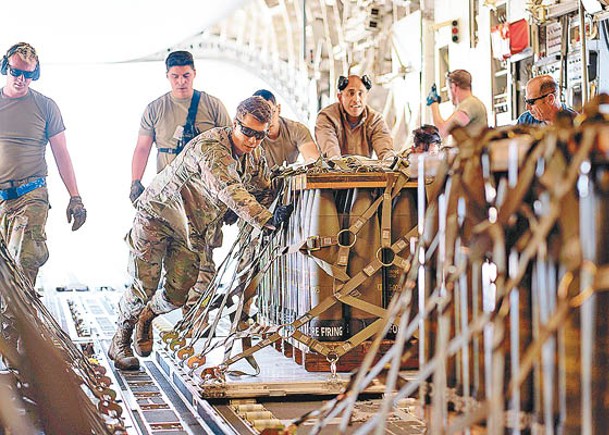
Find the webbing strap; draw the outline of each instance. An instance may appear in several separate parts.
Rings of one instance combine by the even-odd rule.
[[[314,256],[309,256],[325,273],[334,278],[342,282],[346,282],[351,279],[348,274],[341,269],[341,268],[326,261],[321,259]]]
[[[595,290],[600,291],[609,291],[609,265],[598,266],[594,281],[594,286]]]
[[[520,168],[518,180],[515,186],[506,192],[505,199],[499,210],[497,221],[503,225],[507,224],[508,220],[516,211],[520,206],[534,178],[536,166],[539,158],[543,155],[544,147],[537,143],[537,145],[531,145],[532,151],[528,158]]]
[[[386,313],[386,309],[360,299],[358,297],[362,295],[358,292],[356,290],[354,295],[347,295],[338,297],[339,301],[346,304],[359,309],[365,311],[378,317],[383,317]]]
[[[381,248],[388,248],[391,244],[391,228],[392,206],[392,194],[393,184],[395,177],[393,173],[389,173],[388,176],[388,184],[382,196],[383,201],[382,204],[381,231]]]
[[[288,325],[293,332],[285,336],[285,338],[290,337],[296,339],[314,350],[327,356],[332,350],[331,348],[301,332],[298,329],[320,314],[326,311],[340,300],[343,300],[347,296],[354,296],[351,292],[357,292],[356,288],[370,276],[382,267],[382,263],[375,259],[361,272],[356,275],[337,291],[332,295],[323,300],[317,305]],[[374,314],[379,316],[380,318],[349,339],[351,347],[355,347],[378,331],[382,325],[383,318],[386,314],[386,310],[373,305]],[[277,332],[262,340],[259,343],[227,360],[222,364],[228,366],[281,339],[282,335]],[[399,240],[392,245],[392,249],[397,250],[409,245],[403,242],[417,233],[417,228],[415,227]],[[368,307],[365,302],[359,306],[360,301],[354,298],[359,305],[355,307],[366,311]],[[355,344],[354,337],[363,337],[359,343]],[[352,299],[348,298],[344,301],[351,306]],[[313,349],[311,345],[317,346]],[[394,322],[398,322],[397,318]]]
[[[256,376],[260,374],[261,370],[256,360],[253,355],[254,354],[250,354],[243,357],[256,372],[252,374],[241,371],[235,370],[227,371],[227,374],[234,376]],[[252,340],[251,336],[241,337],[242,345],[244,350],[251,349],[252,347]]]
[[[303,241],[293,244],[288,247],[288,253],[292,254],[301,251],[316,251],[326,247],[334,246],[338,244],[338,236],[326,236],[314,235],[308,237]]]
[[[283,327],[291,329],[291,333],[283,336],[292,338],[325,356],[334,353],[339,357],[379,331],[382,327],[387,310],[359,299],[360,294],[356,289],[371,276],[378,272],[384,265],[378,258],[374,259],[356,275],[350,278],[343,269],[347,262],[340,259],[348,258],[350,246],[341,246],[335,265],[317,257],[310,252],[338,244],[338,236],[319,236],[315,235],[304,241],[282,249],[283,254],[299,252],[309,256],[325,273],[346,284],[339,286],[334,294],[328,297],[294,321]],[[339,301],[372,314],[379,318],[339,346],[326,345],[297,330],[336,304]],[[409,261],[397,255],[409,245],[409,239],[417,234],[416,226],[391,245],[391,221],[392,201],[400,192],[407,180],[406,176],[399,175],[395,182],[395,174],[389,173],[388,182],[383,194],[377,198],[359,218],[347,230],[356,235],[376,212],[383,203],[382,220],[382,247],[391,249],[395,254],[392,264],[407,270],[410,265]],[[257,351],[272,344],[283,337],[277,332],[233,357],[227,359],[222,363],[227,367],[241,359],[248,358]],[[271,260],[264,271],[259,272],[260,277],[270,266]],[[399,317],[394,322],[399,322]]]
[[[194,89],[189,107],[185,124],[183,127],[183,132],[182,139],[178,141],[178,145],[174,148],[158,148],[158,152],[170,154],[179,154],[184,148],[186,144],[183,138],[185,133],[191,137],[194,137],[197,133],[195,126],[195,120],[198,109],[201,93],[200,91]]]

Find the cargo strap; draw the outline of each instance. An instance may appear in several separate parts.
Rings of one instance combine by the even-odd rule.
[[[383,324],[383,318],[386,314],[386,309],[374,306],[370,307],[366,303],[359,305],[362,301],[357,300],[358,305],[352,304],[353,300],[349,296],[354,297],[358,296],[357,287],[384,265],[377,259],[370,263],[364,270],[353,277],[332,296],[329,296],[293,322],[282,326],[279,331],[272,334],[245,351],[223,362],[223,366],[227,367],[265,347],[270,345],[283,338],[291,337],[310,347],[317,352],[327,357],[332,356],[340,357],[353,348],[357,346],[380,330]],[[380,318],[378,319],[338,347],[322,343],[302,333],[298,329],[343,299],[348,304],[364,310],[371,308]],[[416,234],[416,227],[392,245],[391,249],[398,252],[409,244],[404,242]]]
[[[348,261],[350,249],[356,241],[348,244],[340,244],[340,238],[341,234],[348,233],[352,234],[355,238],[359,232],[376,212],[382,203],[381,236],[381,248],[389,248],[391,244],[391,215],[392,201],[400,192],[405,185],[408,179],[404,174],[400,174],[394,187],[395,174],[389,172],[387,185],[383,194],[377,198],[361,216],[360,215],[348,229],[342,229],[336,236],[328,236],[314,235],[309,237],[304,241],[291,245],[288,249],[288,253],[300,252],[311,257],[316,264],[329,275],[342,282],[347,282],[350,278],[346,273],[346,268]],[[315,252],[323,248],[337,245],[340,246],[335,264],[331,264],[326,261],[315,256]]]
[[[5,200],[13,200],[18,198],[40,187],[46,186],[46,180],[43,176],[34,180],[18,186],[0,190],[0,199]]]
[[[412,229],[406,234],[391,245],[391,209],[392,201],[399,193],[408,180],[407,176],[403,173],[398,174],[397,182],[393,173],[388,176],[387,188],[348,229],[344,230],[356,235],[383,204],[383,215],[381,229],[382,248],[390,249],[395,254],[390,264],[384,263],[378,258],[374,260],[351,279],[345,272],[347,261],[341,261],[341,257],[348,259],[350,245],[340,246],[338,236],[312,236],[303,242],[279,249],[263,270],[260,270],[247,286],[250,290],[257,285],[272,263],[280,256],[299,251],[308,255],[329,275],[344,283],[338,286],[333,296],[329,296],[293,322],[283,325],[279,329],[253,346],[249,342],[242,352],[230,358],[225,358],[222,364],[224,370],[242,358],[248,359],[257,351],[283,338],[291,337],[321,354],[334,360],[340,357],[382,329],[387,311],[382,308],[358,299],[360,293],[356,290],[363,282],[376,273],[384,266],[396,265],[407,271],[410,266],[410,261],[399,256],[400,252],[410,246],[409,240],[417,234],[417,227]],[[299,331],[300,327],[327,310],[339,301],[372,314],[380,318],[337,347],[322,343]],[[334,246],[338,244],[343,251],[339,253],[337,262],[333,265],[316,257],[314,252],[325,247]]]
[[[577,152],[568,168],[558,174],[555,185],[545,185],[551,199],[549,212],[537,221],[531,222],[531,229],[521,239],[527,242],[520,245],[520,257],[515,276],[506,281],[504,276],[500,276],[497,282],[497,299],[502,306],[491,313],[485,313],[479,319],[472,321],[466,331],[447,342],[443,351],[421,367],[420,373],[414,381],[403,387],[393,396],[393,400],[409,396],[438,369],[442,370],[446,358],[453,355],[475,336],[481,334],[485,325],[492,321],[505,321],[501,318],[509,313],[507,293],[521,281],[534,254],[545,241],[561,215],[561,204],[564,208],[563,199],[574,185],[577,171],[585,156],[589,155],[592,138],[584,133],[581,149]],[[594,272],[589,265],[581,264],[582,274],[589,275],[586,281],[594,283],[566,303],[565,296],[565,285],[562,281],[558,293],[563,296],[552,317],[542,328],[541,335],[528,347],[519,372],[519,378],[513,380],[507,391],[511,392],[524,383],[542,349],[542,345],[553,331],[557,330],[569,313],[568,307],[580,306],[595,292],[609,290],[609,266],[600,267]],[[509,191],[506,195],[506,200],[499,209],[499,221],[488,226],[488,222],[483,222],[475,228],[475,232],[488,231],[495,244],[501,244],[502,230],[510,217],[521,208],[524,195],[529,189],[538,160],[547,149],[541,146],[531,147],[531,153],[521,170],[521,176],[512,191],[517,193],[512,201]],[[479,411],[471,414],[458,423],[463,425],[459,427],[452,426],[447,429],[452,432],[457,432],[468,427],[483,416],[493,412],[493,401],[504,395],[505,389],[500,387],[496,391],[498,395],[483,403]],[[373,429],[375,421],[371,420],[369,425],[360,428],[363,433]],[[493,347],[500,350],[501,342],[494,342]],[[448,284],[449,279],[454,279],[452,272],[446,282],[438,283],[443,285]]]

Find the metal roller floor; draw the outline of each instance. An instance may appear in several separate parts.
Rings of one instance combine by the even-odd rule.
[[[141,359],[141,370],[131,372],[116,370],[107,357],[107,349],[115,329],[116,307],[121,292],[106,289],[86,292],[45,292],[45,303],[74,341],[90,348],[114,380],[112,387],[119,395],[128,434],[257,434],[264,430],[282,427],[306,413],[319,408],[325,401],[339,394],[349,379],[350,373],[339,373],[337,378],[331,379],[328,373],[310,373],[270,346],[254,354],[262,370],[258,376],[228,377],[226,384],[219,386],[203,385],[197,372],[189,373],[177,362],[159,340],[155,340],[155,350],[150,357]],[[425,424],[413,414],[413,403],[406,401],[391,414],[386,433],[397,434],[419,434],[425,432]],[[367,395],[358,405],[348,432],[354,431],[374,413],[383,389],[383,385],[374,385],[367,390]],[[209,364],[218,364],[222,359],[222,353],[219,349],[208,357]],[[253,371],[244,360],[234,364],[234,369],[246,372]],[[329,424],[321,433],[328,434],[337,433],[338,421]],[[297,429],[298,434],[309,433],[314,423],[306,422]],[[240,349],[236,344],[234,352]]]

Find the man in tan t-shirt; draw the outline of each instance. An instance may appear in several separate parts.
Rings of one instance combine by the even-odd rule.
[[[186,51],[174,51],[165,59],[166,75],[171,85],[171,91],[148,104],[141,120],[139,134],[132,161],[132,181],[130,198],[134,203],[144,190],[141,180],[144,174],[152,144],[156,143],[158,149],[157,160],[157,172],[161,172],[181,151],[190,138],[184,133],[187,116],[195,91],[193,85],[196,74],[192,53]],[[197,109],[194,125],[196,131],[193,137],[215,127],[231,126],[232,121],[224,105],[219,99],[200,90],[200,99]],[[189,295],[185,310],[196,303],[200,295],[207,287],[215,272],[212,249],[221,246],[222,242],[221,226],[218,226],[215,232],[211,233],[207,252],[202,252],[200,262],[200,274],[195,287]]]
[[[157,173],[176,157],[186,143],[183,134],[189,108],[195,91],[193,85],[196,74],[192,54],[187,51],[174,51],[168,55],[165,61],[166,69],[166,76],[171,86],[171,91],[148,104],[141,120],[139,133],[132,161],[132,183],[130,198],[133,203],[144,190],[141,180],[145,171],[152,144],[155,143],[158,149],[157,160]],[[215,127],[229,126],[233,122],[222,102],[217,98],[201,91],[195,121],[196,135]]]
[[[48,259],[45,229],[49,207],[46,179],[48,171],[45,155],[47,143],[49,143],[60,175],[70,196],[70,200],[66,212],[69,224],[73,219],[72,231],[79,229],[86,221],[86,212],[79,193],[70,155],[67,148],[64,123],[59,108],[53,100],[30,88],[30,83],[40,77],[40,64],[35,50],[29,43],[21,42],[12,46],[2,58],[0,72],[7,77],[6,85],[0,90],[0,238],[4,239],[13,257],[33,286],[39,269]]]
[[[393,154],[393,140],[390,131],[381,114],[375,111],[367,105],[368,92],[371,87],[371,82],[368,76],[361,76],[351,75],[347,77],[341,76],[339,80],[337,97],[339,101],[324,108],[318,114],[315,129],[315,137],[323,155],[329,158],[347,155],[359,155],[372,158],[373,151],[380,160]]]
[[[453,128],[458,127],[464,127],[467,133],[471,136],[476,136],[488,127],[488,120],[487,111],[482,101],[473,95],[471,90],[472,76],[468,71],[461,69],[446,73],[446,83],[450,100],[455,107],[455,111],[446,119],[443,119],[440,113],[439,104],[441,101],[434,84],[427,98],[427,106],[430,106],[434,125],[439,129],[440,135],[444,138],[448,136]]]
[[[265,99],[270,106],[273,114],[267,137],[264,138],[261,145],[265,152],[265,156],[270,167],[278,165],[295,163],[300,153],[306,162],[318,159],[320,155],[319,150],[306,126],[299,122],[287,119],[281,116],[281,106],[276,100],[274,94],[265,89],[261,89],[252,94],[255,96],[260,96]]]

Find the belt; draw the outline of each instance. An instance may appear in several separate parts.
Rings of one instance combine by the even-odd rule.
[[[11,187],[7,189],[0,190],[0,199],[5,200],[11,200],[16,199],[27,193],[28,193],[40,187],[46,186],[46,181],[45,177],[35,178],[34,180],[16,187]]]
[[[171,154],[178,154],[183,150],[184,146],[181,145],[175,148],[159,148],[158,151],[159,152]]]

